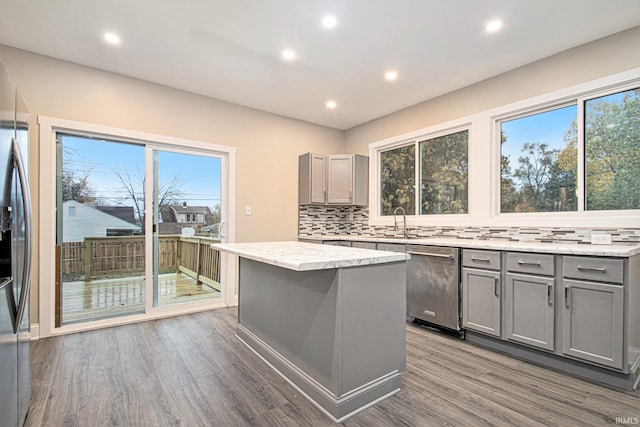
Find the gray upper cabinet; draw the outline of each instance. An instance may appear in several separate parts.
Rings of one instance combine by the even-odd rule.
[[[327,195],[326,186],[326,158],[325,154],[307,153],[299,157],[299,205],[316,204],[325,204]]]
[[[624,341],[624,303],[623,264],[622,260],[601,258],[579,257],[565,257],[563,272],[564,301],[562,315],[563,337],[563,353],[581,359],[618,369],[623,368],[625,346]],[[573,279],[574,276],[584,280]]]
[[[317,204],[346,205],[368,205],[368,156],[349,154],[327,155],[321,154],[307,153],[299,157],[299,205]]]
[[[555,287],[554,268],[554,256],[537,254],[521,253],[507,253],[507,274],[505,287],[506,333],[506,338],[510,340],[547,350],[554,351],[555,325],[554,303]]]
[[[463,250],[462,287],[462,313],[463,327],[497,337],[501,336],[501,288],[500,271],[501,265],[499,252],[475,250]]]

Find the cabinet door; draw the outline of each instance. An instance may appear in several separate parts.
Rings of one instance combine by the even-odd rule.
[[[506,335],[507,339],[530,345],[547,350],[554,350],[554,309],[553,305],[554,289],[554,278],[512,273],[508,273],[505,287],[506,309]]]
[[[624,290],[623,286],[566,279],[563,281],[564,291],[564,305],[562,318],[563,324],[563,353],[582,359],[622,370],[623,364],[623,330]]]
[[[328,158],[327,192],[328,192],[327,202],[331,204],[351,204],[353,201],[353,155],[333,155]]]
[[[326,200],[326,157],[322,154],[307,153],[299,156],[299,197],[299,205],[318,204],[324,204]]]
[[[463,277],[462,281],[463,289],[463,327],[469,329],[500,337],[501,333],[501,303],[501,293],[500,272],[468,268],[463,268]]]
[[[324,155],[312,154],[311,161],[311,168],[310,189],[311,193],[310,198],[310,203],[315,203],[324,204],[326,200],[326,159]]]

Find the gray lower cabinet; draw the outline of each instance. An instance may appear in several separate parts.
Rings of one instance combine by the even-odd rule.
[[[563,287],[564,297],[562,313],[563,339],[562,350],[564,354],[617,369],[623,369],[625,347],[624,340],[624,312],[623,260],[581,257],[565,257]]]
[[[502,291],[501,276],[501,252],[493,251],[469,249],[463,249],[462,254],[462,324],[463,328],[480,332],[497,337],[501,337],[501,295]]]
[[[555,350],[555,310],[554,303],[555,287],[554,268],[554,255],[520,253],[507,253],[507,271],[505,289],[505,295],[506,339],[551,351]]]
[[[485,333],[490,335],[499,337],[501,334],[500,271],[483,270],[463,267],[462,272],[463,314],[462,312],[463,327],[469,329]]]

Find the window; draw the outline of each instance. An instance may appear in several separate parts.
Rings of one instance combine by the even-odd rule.
[[[640,177],[640,88],[628,90],[591,98],[578,98],[575,103],[512,119],[500,121],[500,139],[501,213],[507,213],[599,210],[624,210],[640,208],[640,192],[636,191]],[[584,170],[584,180],[579,180],[578,170]],[[577,117],[585,117],[581,122]]]
[[[586,188],[585,210],[617,210],[640,209],[640,88],[633,89],[587,100],[584,109],[585,134]]]
[[[421,175],[421,207],[420,214],[463,214],[468,212],[468,129],[460,132],[422,141],[420,143]]]
[[[402,207],[408,213],[415,213],[415,144],[387,151],[381,153],[381,215],[392,215],[395,208]]]
[[[380,215],[392,215],[396,208],[402,207],[408,215],[463,214],[468,212],[468,129],[427,139],[419,139],[400,147],[380,152]],[[416,195],[416,182],[421,182]]]
[[[500,122],[501,151],[500,162],[501,186],[501,213],[525,212],[575,211],[577,207],[576,192],[576,125],[577,109],[576,104]]]
[[[393,212],[399,207],[405,208],[409,226],[430,227],[485,226],[508,227],[587,227],[637,228],[640,211],[640,67],[620,73],[454,119],[370,143],[370,208],[368,221],[370,225],[387,227],[394,224]]]

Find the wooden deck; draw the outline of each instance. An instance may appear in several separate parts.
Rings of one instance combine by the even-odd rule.
[[[141,276],[115,279],[101,279],[88,282],[80,281],[67,282],[63,283],[62,302],[62,323],[67,324],[135,314],[144,312],[145,286],[145,278]],[[158,275],[158,282],[159,288],[158,293],[159,305],[163,306],[211,298],[221,297],[219,291],[207,285],[197,284],[196,280],[185,274],[169,273]]]

